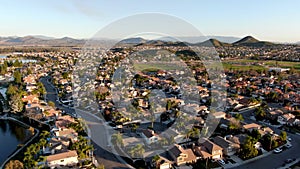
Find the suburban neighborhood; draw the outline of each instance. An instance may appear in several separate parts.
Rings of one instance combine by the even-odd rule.
[[[204,46],[188,46],[183,44],[155,42],[140,44],[125,43],[121,41],[108,51],[98,50],[84,51],[75,48],[67,52],[62,50],[42,52],[13,52],[0,59],[1,80],[7,87],[1,98],[2,119],[14,119],[28,125],[33,138],[25,145],[19,145],[16,155],[4,164],[3,168],[15,167],[24,168],[113,168],[158,168],[163,169],[180,168],[259,168],[259,164],[265,163],[266,168],[299,168],[300,114],[300,94],[299,67],[281,68],[279,64],[284,64],[288,61],[295,62],[299,54],[284,57],[285,61],[277,60],[285,52],[268,59],[276,62],[262,65],[270,47],[240,47],[230,46],[230,53],[223,51],[228,48],[215,47],[225,65],[223,71],[216,66],[210,72],[204,65],[213,62],[208,59],[206,63],[197,61],[197,52],[207,51],[210,47]],[[277,47],[276,50],[299,50],[298,46]],[[242,59],[245,55],[254,62],[247,62]],[[257,52],[264,57],[259,59],[250,57],[257,56]],[[278,159],[271,163],[266,161]]]

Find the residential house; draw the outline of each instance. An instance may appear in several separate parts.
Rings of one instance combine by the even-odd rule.
[[[76,151],[74,149],[73,151],[69,151],[57,154],[47,156],[46,159],[46,165],[51,168],[54,168],[64,166],[73,166],[77,164],[78,162],[78,156]]]
[[[76,142],[77,140],[78,133],[73,129],[66,129],[58,131],[55,132],[55,136],[69,139],[73,142]]]
[[[147,129],[146,130],[142,130],[141,136],[144,138],[145,142],[149,145],[155,143],[157,143],[159,139],[159,137],[153,130]]]
[[[195,154],[200,156],[204,159],[208,159],[206,158],[213,159],[218,159],[223,157],[223,148],[218,145],[207,139],[199,139],[199,146],[195,146],[194,149]]]
[[[191,149],[185,149],[183,148],[179,145],[175,144],[175,146],[171,148],[168,152],[171,157],[171,158],[173,161],[177,166],[188,163],[192,163],[196,162],[196,157]]]
[[[262,135],[260,136],[264,136],[266,134],[272,134],[270,135],[274,134],[274,132],[271,128],[267,127],[263,127],[259,129],[258,128],[258,132]]]
[[[173,162],[162,156],[158,156],[160,157],[159,160],[154,163],[153,164],[152,166],[158,169],[171,169],[173,164]]]
[[[229,156],[233,155],[239,151],[240,147],[240,145],[238,144],[225,139],[226,138],[220,137],[222,136],[218,136],[214,138],[213,137],[213,142],[223,148],[223,154]]]
[[[224,112],[214,112],[216,113],[212,113],[212,117],[213,116],[217,119],[221,119],[221,118],[225,119],[226,115],[226,113]]]
[[[39,103],[39,99],[37,95],[29,95],[27,96],[23,96],[22,101],[28,103],[32,104],[33,103]]]
[[[252,130],[257,129],[255,130],[259,130],[261,127],[261,125],[254,123],[249,123],[251,124],[246,124],[242,126],[242,131],[245,132],[245,131],[252,132]]]
[[[60,130],[62,130],[66,129],[68,124],[73,123],[75,123],[75,119],[72,117],[68,115],[64,115],[66,116],[60,116],[56,119],[55,123],[56,127]]]
[[[267,117],[271,120],[277,120],[277,118],[283,114],[283,111],[279,109],[275,110],[267,112]]]
[[[226,136],[225,139],[230,141],[239,145],[243,145],[244,144],[246,139],[248,135],[246,134],[239,134],[234,136],[230,135]]]
[[[288,113],[280,116],[279,115],[277,120],[280,124],[284,125],[282,124],[286,124],[290,119],[292,119],[296,117],[293,115],[294,114]]]

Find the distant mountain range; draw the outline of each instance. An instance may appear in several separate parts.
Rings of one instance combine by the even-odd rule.
[[[139,45],[144,44],[149,44],[161,46],[185,46],[189,45],[194,46],[201,46],[212,47],[212,46],[216,47],[235,46],[240,46],[257,47],[261,47],[268,46],[277,45],[277,44],[265,41],[260,41],[251,36],[247,36],[243,38],[231,43],[223,42],[217,39],[213,38],[203,41],[204,42],[192,43],[186,42],[174,41],[174,39],[170,41],[167,41],[167,39],[161,40],[163,39],[155,40],[147,40],[139,37],[135,38],[124,39],[118,43],[125,44],[135,44]]]
[[[234,46],[240,46],[261,47],[266,46],[276,45],[278,44],[269,42],[263,41],[258,40],[251,36],[247,36],[241,39],[236,37],[214,36],[209,36],[210,38],[202,36],[200,37],[177,37],[179,38],[166,37],[158,38],[160,39],[149,40],[139,37],[130,38],[119,41],[119,44],[139,45],[146,44],[150,45],[173,46],[184,46],[188,45],[197,46],[213,46],[217,47]],[[16,37],[15,36],[9,37],[0,37],[0,46],[81,46],[85,44],[88,40],[84,39],[76,39],[68,37],[60,38],[56,38],[39,35],[34,36]],[[118,42],[117,40],[109,39],[92,39],[90,42],[96,43],[106,41],[114,42]]]
[[[70,38],[69,37],[59,38],[54,38],[38,35],[40,36],[34,36],[16,37],[0,37],[0,45],[3,46],[76,46],[85,44],[86,40],[82,40]]]

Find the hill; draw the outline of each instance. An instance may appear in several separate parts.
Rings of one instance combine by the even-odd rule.
[[[216,39],[211,39],[204,41],[204,42],[193,44],[197,46],[201,46],[212,47],[212,46],[216,47],[231,46],[231,44],[222,42]]]
[[[30,36],[26,36],[24,37],[0,37],[0,45],[5,46],[74,46],[81,45],[85,44],[86,40],[80,40],[67,37],[54,39],[50,38]]]
[[[251,36],[247,36],[243,38],[242,39],[237,41],[232,44],[235,46],[243,46],[256,47],[260,47],[267,46],[276,45],[273,43],[264,41],[260,41]]]

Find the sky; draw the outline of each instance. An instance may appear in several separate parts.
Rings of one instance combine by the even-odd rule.
[[[296,42],[300,41],[300,0],[254,0],[250,1],[232,0],[190,0],[185,1],[169,0],[153,0],[149,1],[133,0],[112,0],[108,1],[100,0],[51,0],[47,1],[35,0],[12,0],[6,1],[2,0],[0,6],[0,36],[16,36],[41,35],[60,38],[66,36],[74,38],[91,38],[100,30],[107,25],[119,19],[136,14],[153,12],[165,14],[180,18],[196,27],[203,35],[227,36],[242,37],[249,35],[253,36],[258,39],[276,42]],[[183,34],[178,36],[185,36]]]

